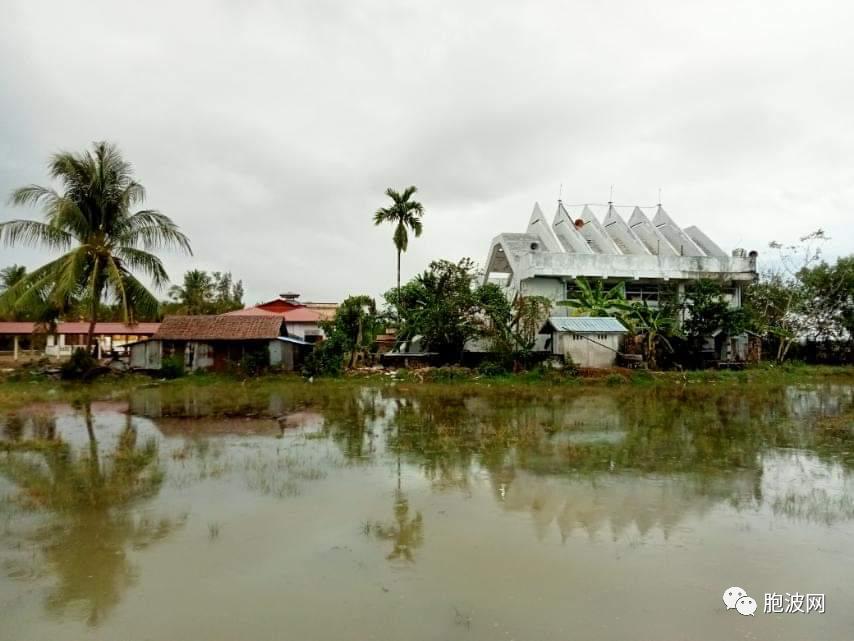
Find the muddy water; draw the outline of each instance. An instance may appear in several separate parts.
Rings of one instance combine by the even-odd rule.
[[[34,406],[0,418],[0,436],[7,445],[0,462],[0,638],[22,640],[91,639],[319,640],[414,639],[849,639],[854,637],[854,538],[854,387],[807,384],[782,388],[657,390],[611,389],[551,393],[459,392],[449,389],[284,387],[259,393],[202,389],[176,394],[150,388],[133,394],[129,402]],[[825,613],[764,613],[765,593],[825,594]],[[759,603],[754,617],[726,610],[721,594],[731,586],[739,586]]]

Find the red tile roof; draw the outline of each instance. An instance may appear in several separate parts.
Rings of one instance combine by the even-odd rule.
[[[244,309],[228,312],[223,316],[271,316],[283,318],[288,322],[303,323],[315,323],[324,319],[324,315],[314,310],[303,307],[299,307],[281,312],[267,310],[257,306]]]
[[[275,339],[283,334],[283,320],[280,315],[246,316],[226,315],[215,316],[172,316],[165,318],[153,338],[167,340],[254,340]]]
[[[95,325],[95,335],[152,335],[157,331],[160,325],[159,323],[139,323],[132,325],[115,322],[100,322]],[[45,327],[32,322],[0,322],[0,335],[44,333]],[[56,328],[56,334],[87,334],[89,330],[89,322],[58,322]]]

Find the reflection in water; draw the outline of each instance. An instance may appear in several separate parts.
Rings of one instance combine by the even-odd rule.
[[[123,593],[134,581],[136,573],[127,555],[127,548],[141,549],[166,537],[179,523],[164,519],[152,520],[148,517],[131,514],[127,509],[136,502],[155,497],[161,485],[164,476],[157,464],[157,448],[153,439],[140,444],[128,414],[113,451],[103,456],[95,434],[91,405],[83,404],[80,412],[88,437],[88,447],[79,452],[56,436],[55,419],[35,421],[34,439],[22,440],[16,417],[6,421],[6,434],[12,424],[15,437],[8,442],[6,454],[0,458],[0,474],[16,488],[11,500],[25,512],[47,511],[53,517],[22,534],[17,546],[39,551],[42,558],[24,557],[7,561],[9,575],[23,577],[40,574],[27,571],[27,564],[38,564],[58,580],[44,599],[47,612],[60,615],[71,605],[83,610],[88,625],[95,626],[119,603]]]
[[[807,385],[734,389],[729,387],[538,390],[462,389],[393,385],[371,388],[285,384],[260,390],[241,387],[147,388],[131,394],[128,415],[83,404],[73,419],[41,409],[12,415],[0,424],[0,475],[11,484],[13,503],[21,512],[0,536],[0,557],[13,581],[53,579],[41,603],[57,626],[22,621],[20,638],[58,638],[70,619],[81,618],[107,637],[304,638],[429,638],[455,636],[462,621],[470,638],[496,638],[496,621],[518,638],[586,638],[594,623],[603,638],[627,638],[643,623],[653,638],[685,637],[685,627],[653,628],[680,620],[704,638],[726,637],[708,604],[706,579],[693,574],[735,562],[741,582],[779,591],[846,566],[845,542],[853,535],[854,386]],[[308,619],[323,599],[339,599],[371,615],[331,632],[329,618]],[[416,613],[395,619],[401,628],[377,629],[375,621],[394,618],[385,607],[400,607],[396,597],[417,599],[430,621],[448,620],[451,629],[430,629]],[[181,614],[163,614],[170,625],[159,629],[148,618],[162,582],[182,591]],[[850,637],[850,629],[828,616],[829,630],[764,628],[758,636],[814,638]],[[627,604],[642,604],[620,629],[608,599],[615,593]],[[800,545],[804,563],[784,582],[783,553]],[[145,517],[191,503],[194,521]],[[138,555],[133,552],[167,538],[179,526],[188,533]],[[673,617],[665,622],[654,595],[666,594]],[[226,613],[235,608],[249,616],[234,622]],[[113,426],[114,440],[102,437],[105,423]],[[837,599],[854,597],[841,586]],[[136,628],[123,621],[136,612]],[[206,544],[224,526],[215,546]],[[122,602],[121,615],[108,616]]]
[[[377,523],[373,525],[373,533],[378,539],[392,542],[392,551],[385,557],[389,560],[403,560],[414,563],[414,551],[424,543],[423,521],[422,514],[418,511],[412,517],[408,501],[400,490],[396,490],[394,502],[394,523],[387,524]]]

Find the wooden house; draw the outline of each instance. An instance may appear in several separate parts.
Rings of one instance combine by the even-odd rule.
[[[246,356],[253,354],[262,354],[269,366],[289,370],[298,369],[304,354],[312,349],[311,344],[297,337],[289,336],[284,319],[278,315],[233,316],[229,315],[213,316],[172,316],[165,319],[151,339],[132,345],[130,363],[131,369],[156,370],[161,369],[164,357],[179,355],[186,371],[211,369],[217,371],[225,370],[238,363]]]

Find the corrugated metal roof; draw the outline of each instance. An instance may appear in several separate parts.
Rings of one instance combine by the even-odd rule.
[[[624,333],[628,331],[616,318],[610,317],[582,317],[550,317],[545,325],[544,330],[551,328],[556,331],[564,331],[580,333]]]
[[[276,339],[278,340],[294,344],[305,346],[312,346],[313,344],[309,342],[293,337],[287,336],[281,336]]]
[[[249,316],[237,316],[222,315],[218,316],[172,316],[165,318],[153,338],[168,340],[257,340],[278,338],[282,333],[283,318],[279,315]]]

